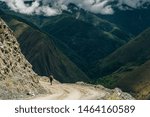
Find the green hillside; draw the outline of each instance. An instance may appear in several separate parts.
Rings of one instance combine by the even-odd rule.
[[[6,22],[7,20],[8,25],[12,28],[20,44],[22,52],[28,60],[33,66],[34,71],[38,73],[40,75],[46,75],[46,76],[52,73],[56,79],[62,82],[74,82],[82,80],[83,81],[89,81],[89,78],[72,62],[56,47],[52,40],[54,40],[52,38],[41,32],[37,29],[35,29],[24,23],[17,20],[12,17],[8,17],[7,15],[1,15]]]
[[[90,77],[95,79],[98,76],[95,74],[95,70],[92,69],[95,65],[99,59],[101,59],[105,57],[126,43],[131,39],[132,35],[124,31],[119,28],[114,24],[111,23],[106,20],[102,19],[91,13],[87,12],[82,9],[78,10],[73,10],[73,12],[72,13],[63,11],[63,14],[55,16],[50,17],[40,16],[30,16],[16,13],[8,11],[5,11],[9,14],[26,23],[35,28],[41,29],[40,30],[40,31],[46,34],[50,37],[53,36],[53,40],[57,47],[74,63],[87,75]],[[69,6],[72,7],[76,7],[74,6]],[[74,8],[69,8],[72,9]]]
[[[150,86],[150,79],[149,75],[150,71],[149,69],[150,61],[149,63],[150,57],[150,47],[149,49],[150,41],[149,39],[150,35],[150,28],[146,30],[134,39],[130,41],[130,42],[123,46],[107,57],[99,62],[97,66],[98,66],[98,69],[96,70],[100,71],[99,75],[102,77],[97,81],[97,83],[101,83],[108,87],[109,87],[113,88],[117,86],[124,90],[129,92],[139,99],[149,99],[150,91],[149,84]]]
[[[48,19],[39,27],[47,33],[53,35],[55,40],[54,40],[59,49],[60,49],[80,68],[88,75],[93,78],[96,76],[91,72],[91,70],[92,66],[100,59],[105,57],[127,42],[131,39],[131,35],[125,32],[120,29],[115,25],[105,20],[103,20],[94,15],[84,11],[85,12],[81,11],[73,14],[65,13],[61,15],[53,17],[50,17],[48,22]]]
[[[118,49],[114,52],[108,56],[104,59],[99,61],[98,65],[99,69],[100,70],[102,74],[101,75],[109,74],[115,71],[120,68],[121,69],[120,67],[124,66],[139,65],[143,63],[150,58],[150,47],[149,49],[150,41],[149,39],[150,35],[150,29],[148,29],[134,39],[130,41],[130,42]]]

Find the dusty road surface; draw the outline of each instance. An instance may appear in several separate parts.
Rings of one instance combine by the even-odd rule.
[[[54,84],[52,85],[51,86],[49,82],[41,81],[40,80],[41,85],[50,93],[48,93],[45,95],[38,95],[31,98],[29,99],[36,100],[90,100],[105,99],[103,100],[111,99],[120,100],[129,99],[127,100],[132,99],[130,100],[135,99],[130,95],[128,94],[123,92],[119,89],[109,89],[102,87],[104,86],[98,85],[99,86],[87,84],[80,82],[81,83],[69,84],[63,84],[56,82],[52,83]]]
[[[106,93],[105,91],[100,89],[101,88],[97,88],[93,86],[84,85],[80,84],[64,84],[56,83],[52,85],[49,84],[51,83],[41,81],[42,86],[46,89],[49,90],[50,94],[44,95],[39,95],[35,97],[31,98],[34,100],[84,100],[88,99],[92,100],[97,99],[103,99],[101,98],[105,97]]]

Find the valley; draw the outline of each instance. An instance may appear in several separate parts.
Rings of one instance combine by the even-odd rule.
[[[41,9],[45,7],[42,2],[39,6],[40,11],[35,10],[32,14],[26,13],[22,11],[15,11],[3,1],[0,1],[0,15],[1,21],[6,27],[3,31],[3,24],[0,28],[0,55],[1,53],[0,62],[0,82],[1,86],[0,91],[1,93],[0,98],[5,99],[21,99],[19,98],[33,99],[100,99],[150,99],[150,48],[149,50],[150,42],[150,9],[148,3],[142,4],[143,6],[136,8],[126,5],[121,8],[123,9],[118,8],[112,3],[113,14],[108,14],[98,13],[92,9],[86,9],[84,6],[80,7],[74,3],[65,4],[67,9],[52,7],[53,10],[52,15],[46,15],[46,12]],[[41,80],[41,78],[50,76],[48,75],[53,75],[56,81],[51,87],[48,81]],[[32,6],[32,2],[24,8]],[[15,40],[9,42],[9,38]],[[34,96],[33,96],[28,92],[33,92]],[[52,4],[46,8],[51,8]],[[7,63],[4,59],[5,59],[9,62]]]

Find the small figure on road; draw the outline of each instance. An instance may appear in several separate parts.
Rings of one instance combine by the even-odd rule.
[[[52,82],[54,78],[53,75],[50,75],[49,78],[51,86],[52,84]]]

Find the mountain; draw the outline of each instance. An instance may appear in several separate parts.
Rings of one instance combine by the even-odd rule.
[[[110,22],[114,23],[115,24],[119,27],[126,31],[131,33],[132,34],[136,36],[149,27],[150,27],[150,14],[149,10],[150,12],[150,6],[149,8],[141,9],[124,10],[122,10],[124,11],[116,9],[114,14],[112,15],[98,15],[98,17],[100,17],[109,21]]]
[[[90,72],[91,70],[91,66],[93,66],[99,59],[103,58],[114,51],[118,48],[123,45],[131,39],[131,35],[126,33],[127,32],[123,31],[114,24],[113,24],[94,15],[81,9],[80,11],[75,12],[71,13],[65,12],[61,15],[48,18],[40,25],[40,29],[51,35],[55,37],[54,39],[56,39],[54,41],[58,47],[60,49],[80,68],[89,76],[93,78],[96,76]]]
[[[31,16],[26,15],[12,12],[13,11],[8,11],[5,7],[3,10],[8,14],[19,17],[25,22],[29,24],[31,26],[35,26],[39,28],[41,32],[46,33],[49,37],[53,36],[53,40],[57,47],[74,63],[87,75],[92,78],[94,78],[97,76],[93,73],[92,68],[98,60],[103,58],[105,57],[126,43],[130,40],[132,36],[131,34],[124,31],[116,25],[95,15],[80,8],[73,4],[69,4],[68,7],[69,11],[62,11],[64,12],[60,15],[54,16],[49,17],[37,15]]]
[[[148,68],[150,57],[150,51],[149,47],[150,43],[149,36],[150,38],[150,28],[149,28],[146,30],[134,39],[130,41],[126,44],[118,49],[114,52],[98,63],[98,71],[100,71],[100,75],[102,78],[97,82],[102,82],[102,84],[105,84],[106,82],[107,87],[113,87],[111,88],[118,86],[125,91],[132,93],[139,99],[149,99],[150,93],[149,86],[150,82],[149,71],[149,66]]]
[[[150,60],[147,61],[143,64],[138,67],[134,70],[128,73],[123,77],[122,78],[117,84],[117,86],[124,90],[125,91],[129,92],[133,94],[134,97],[135,95],[137,99],[150,99],[150,66],[149,68],[150,64]]]
[[[132,100],[134,99],[130,94],[123,92],[119,89],[118,88],[111,90],[99,85],[98,86],[94,85],[90,85],[85,83],[79,82],[75,84],[62,84],[55,80],[54,79],[53,85],[50,85],[48,78],[39,76],[32,70],[32,67],[30,63],[26,60],[24,56],[21,52],[19,44],[16,39],[12,30],[8,27],[4,21],[0,18],[0,99],[39,99],[37,100],[42,99],[42,100],[46,99],[62,99],[107,99],[130,100],[128,99]],[[18,20],[13,19],[12,23],[16,24]],[[19,34],[21,33],[16,33]]]
[[[13,31],[8,27],[4,21],[0,18],[0,99],[15,99],[28,97],[31,93],[35,95],[40,94],[44,94],[45,90],[40,84],[38,75],[32,70],[32,67],[30,63],[26,60],[24,56],[21,52],[19,45],[15,37],[14,36]]]
[[[125,66],[126,64],[126,66],[143,64],[145,61],[149,59],[149,55],[150,53],[149,48],[148,48],[150,43],[149,39],[150,33],[150,29],[148,29],[142,33],[134,39],[130,41],[126,44],[108,56],[104,59],[99,61],[99,65],[97,65],[101,67],[99,68],[104,70],[102,71],[105,75],[104,71],[106,71],[106,74],[111,73],[115,71],[121,67],[121,66]]]
[[[40,75],[49,76],[47,75],[53,74],[55,78],[61,82],[73,82],[80,81],[80,80],[88,82],[89,80],[89,78],[72,62],[56,47],[52,40],[53,37],[48,36],[40,31],[36,26],[28,24],[21,22],[24,20],[17,17],[12,17],[7,15],[7,14],[4,13],[0,15],[2,16],[14,32],[16,37],[17,37],[18,41],[20,44],[21,50],[22,52],[30,63],[33,65],[33,70]]]
[[[0,3],[0,5],[4,6],[0,12],[0,16],[6,21],[10,28],[14,31],[14,35],[19,43],[22,51],[26,58],[33,66],[33,70],[40,75],[49,76],[47,75],[53,74],[55,78],[61,82],[74,82],[81,81],[90,82],[95,80],[97,84],[102,84],[107,87],[113,88],[118,87],[128,92],[138,99],[150,99],[149,91],[149,77],[150,52],[149,47],[150,43],[149,39],[150,33],[150,29],[145,30],[145,31],[135,38],[133,35],[137,35],[142,30],[149,27],[148,16],[144,17],[142,13],[137,15],[131,13],[139,10],[134,10],[130,12],[128,10],[126,11],[118,12],[121,14],[126,14],[127,17],[120,15],[115,14],[110,16],[109,15],[105,17],[100,15],[93,14],[82,9],[73,4],[68,5],[69,10],[61,12],[63,13],[56,16],[47,17],[40,15],[31,15],[33,16],[13,12],[6,8],[8,7]],[[66,90],[68,86],[63,85],[62,87],[65,91],[65,93],[69,90]],[[49,91],[49,83],[46,84],[42,82],[43,88],[45,84]],[[115,18],[119,19],[120,16],[120,21],[115,22]],[[42,89],[40,85],[37,80],[37,85]],[[92,89],[97,86],[92,85]],[[149,13],[145,11],[145,15]],[[3,73],[6,72],[2,68]],[[137,21],[133,22],[134,21],[137,17]],[[144,20],[147,23],[143,24]],[[115,90],[110,90],[111,93]],[[119,96],[121,94],[117,91]],[[129,16],[133,16],[133,19]],[[82,89],[78,90],[81,91]]]

